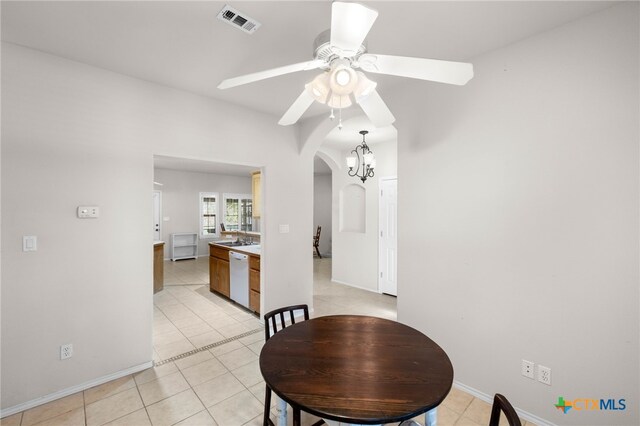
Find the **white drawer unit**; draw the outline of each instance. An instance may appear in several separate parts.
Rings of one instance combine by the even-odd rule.
[[[182,259],[197,259],[198,238],[197,233],[175,233],[171,235],[171,260],[174,261]]]

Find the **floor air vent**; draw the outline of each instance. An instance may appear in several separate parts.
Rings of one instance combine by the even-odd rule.
[[[247,33],[252,34],[262,25],[260,23],[244,14],[233,8],[228,5],[224,5],[226,6],[221,10],[217,16],[217,18],[233,26],[242,30]]]

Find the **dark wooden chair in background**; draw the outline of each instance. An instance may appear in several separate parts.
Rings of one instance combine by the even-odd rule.
[[[510,426],[522,426],[519,418],[514,408],[504,396],[500,394],[495,394],[492,409],[489,426],[499,426],[500,420],[500,416],[501,412],[505,414],[505,418],[506,418]]]
[[[317,235],[313,236],[313,247],[314,247],[318,257],[321,258],[323,258],[322,257],[319,251],[319,243],[321,231],[321,226],[318,226],[317,229],[316,234]]]
[[[280,308],[269,312],[264,315],[265,325],[265,343],[272,336],[283,329],[288,325],[292,325],[296,323],[295,314],[302,311],[304,320],[309,320],[308,304],[297,305]],[[270,413],[272,390],[266,384],[264,411],[263,426],[275,426],[270,417]],[[299,409],[293,407],[293,426],[300,426],[301,419],[301,414]],[[324,424],[324,420],[320,420],[312,426],[316,426]],[[318,229],[318,236],[320,231]],[[278,323],[280,327],[278,330]]]
[[[489,422],[489,426],[499,426],[501,413],[504,413],[509,426],[522,426],[521,422],[514,408],[504,396],[500,394],[495,394],[493,402],[491,414]],[[422,426],[420,423],[412,419],[402,421],[399,426]]]

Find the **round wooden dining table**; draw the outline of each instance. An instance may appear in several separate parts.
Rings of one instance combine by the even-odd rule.
[[[349,315],[319,317],[294,324],[276,333],[263,346],[260,356],[260,369],[267,385],[281,398],[292,406],[327,420],[353,424],[382,424],[407,420],[438,407],[450,391],[453,380],[453,366],[444,350],[424,334],[404,324],[376,317]]]

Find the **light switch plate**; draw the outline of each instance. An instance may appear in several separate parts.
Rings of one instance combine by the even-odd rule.
[[[77,214],[78,218],[84,219],[87,218],[98,218],[99,216],[99,207],[97,206],[78,206],[77,210]]]
[[[23,236],[23,252],[33,251],[37,251],[37,236]]]

